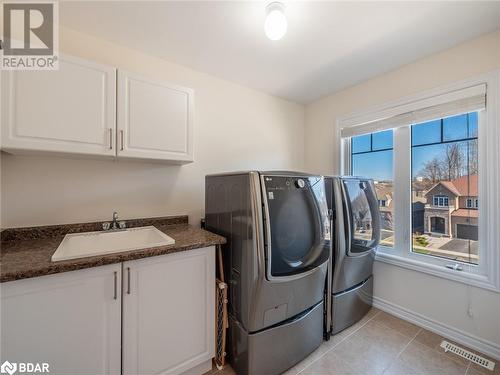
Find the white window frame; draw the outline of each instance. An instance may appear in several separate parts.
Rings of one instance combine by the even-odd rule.
[[[449,200],[448,196],[442,195],[434,195],[433,198],[433,205],[439,207],[449,207]],[[437,200],[437,204],[436,202]]]
[[[497,151],[500,143],[500,69],[489,73],[441,87],[363,111],[336,119],[336,133],[339,167],[340,174],[350,174],[351,167],[350,162],[350,138],[342,138],[341,130],[351,126],[402,115],[416,103],[425,103],[431,106],[440,104],[438,96],[486,83],[486,109],[479,112],[478,120],[479,186],[479,195],[483,203],[479,217],[479,248],[480,258],[478,266],[460,262],[462,270],[455,270],[445,267],[456,262],[441,258],[412,252],[411,213],[411,132],[410,125],[396,128],[394,132],[393,153],[398,156],[393,158],[393,170],[395,175],[393,205],[394,209],[395,239],[394,247],[379,246],[375,260],[497,292],[500,292],[500,233],[497,229],[500,225],[500,155]]]
[[[474,208],[473,203],[473,199],[471,198],[467,198],[466,201],[466,208]]]

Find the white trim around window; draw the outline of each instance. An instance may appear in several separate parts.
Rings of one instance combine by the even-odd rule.
[[[447,196],[443,195],[434,195],[433,198],[433,204],[434,206],[443,207],[448,207],[449,205],[449,199]]]
[[[412,243],[411,222],[411,123],[403,124],[394,121],[394,153],[393,170],[397,180],[394,185],[394,203],[395,243],[393,248],[380,246],[376,258],[379,261],[490,290],[500,292],[500,216],[500,116],[500,71],[495,71],[477,77],[434,89],[409,97],[337,119],[335,135],[338,143],[338,155],[340,174],[349,174],[351,169],[350,138],[341,138],[359,134],[364,124],[373,124],[383,119],[384,125],[398,118],[405,119],[409,107],[413,111],[419,111],[417,103],[433,108],[443,105],[443,98],[450,98],[471,92],[471,87],[486,87],[486,109],[479,112],[479,148],[479,195],[482,201],[479,219],[479,265],[461,264],[462,270],[455,270],[445,267],[456,262],[440,258],[411,252]],[[479,102],[477,94],[473,101],[475,106]]]
[[[475,199],[471,198],[467,198],[466,201],[466,208],[479,208],[478,201],[478,200],[476,197]]]

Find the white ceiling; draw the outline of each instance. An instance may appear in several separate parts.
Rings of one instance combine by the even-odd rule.
[[[60,22],[65,26],[106,39],[211,74],[297,102],[306,103],[485,33],[500,28],[500,2],[285,2],[288,21],[288,32],[281,41],[269,41],[264,34],[265,2],[219,2],[115,1],[107,2],[72,1],[60,3]]]

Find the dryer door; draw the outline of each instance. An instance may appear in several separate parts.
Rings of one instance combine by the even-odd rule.
[[[344,211],[344,219],[346,231],[346,237],[348,241],[347,251],[348,255],[354,256],[363,254],[373,250],[378,246],[380,238],[380,216],[378,208],[378,202],[373,183],[370,179],[348,178],[344,177],[342,180]]]
[[[267,279],[280,278],[296,278],[301,276],[327,261],[329,254],[329,242],[330,231],[324,186],[324,181],[322,177],[263,175],[262,178],[265,225],[266,231],[265,241],[267,274]]]

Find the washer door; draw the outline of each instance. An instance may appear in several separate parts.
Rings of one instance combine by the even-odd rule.
[[[296,275],[306,272],[326,262],[329,255],[329,231],[330,231],[324,186],[324,181],[322,177],[313,177],[271,176],[267,175],[262,177],[264,200],[264,212],[266,232],[265,240],[267,271],[268,278],[281,277]]]

